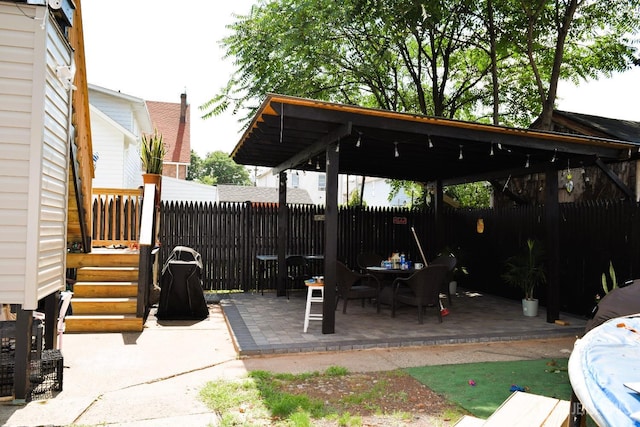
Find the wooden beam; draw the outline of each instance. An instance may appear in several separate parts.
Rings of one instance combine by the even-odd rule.
[[[595,163],[612,181],[625,195],[628,200],[635,200],[635,196],[633,192],[601,159],[596,159]]]
[[[294,168],[299,165],[307,162],[311,158],[316,156],[327,149],[328,146],[351,134],[352,126],[351,122],[346,122],[348,123],[340,125],[306,149],[295,155],[289,159],[272,169],[273,176],[283,171]]]

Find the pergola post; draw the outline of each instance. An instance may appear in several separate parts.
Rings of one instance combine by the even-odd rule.
[[[547,322],[552,323],[559,319],[560,284],[559,275],[559,212],[558,189],[558,172],[554,169],[550,168],[546,171],[545,182],[545,222],[546,242],[545,246],[547,263],[547,305],[546,309],[547,317]]]
[[[279,172],[279,184],[278,193],[279,197],[277,235],[277,296],[284,296],[287,294],[286,287],[287,272],[286,257],[288,234],[288,208],[286,203],[287,185],[287,176],[286,171]]]
[[[434,215],[436,235],[435,238],[435,246],[437,250],[441,250],[445,245],[443,211],[444,207],[443,188],[443,183],[441,179],[435,180],[434,205]]]
[[[336,150],[337,142],[328,145],[326,151],[325,220],[325,227],[324,280],[324,298],[323,307],[322,330],[322,334],[331,334],[335,333],[335,308],[337,277],[336,260],[337,262],[338,214],[338,186],[339,154]]]

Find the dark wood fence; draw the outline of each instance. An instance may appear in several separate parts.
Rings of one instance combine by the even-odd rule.
[[[521,298],[519,290],[506,287],[500,279],[504,261],[525,245],[526,240],[531,237],[544,241],[544,208],[539,205],[513,208],[472,210],[445,210],[443,230],[435,230],[434,212],[430,209],[412,210],[397,208],[341,208],[339,212],[338,239],[338,257],[354,268],[358,253],[366,251],[387,255],[396,251],[404,252],[410,260],[418,260],[420,256],[410,228],[414,227],[428,258],[434,258],[443,248],[436,247],[436,234],[441,232],[447,247],[459,249],[460,261],[471,273],[462,279],[462,286],[511,298]],[[277,254],[277,206],[248,203],[163,203],[161,223],[161,263],[166,260],[171,250],[177,245],[190,246],[201,254],[204,262],[204,287],[209,290],[250,290],[257,289],[259,266],[256,256],[260,254]],[[601,274],[608,269],[608,262],[612,260],[620,281],[640,276],[640,239],[638,221],[638,205],[620,202],[603,201],[594,203],[561,205],[560,247],[561,259],[561,310],[584,315],[592,306],[595,294],[601,291]],[[322,254],[324,250],[324,208],[319,206],[289,205],[289,238],[286,251],[291,254]],[[479,217],[484,221],[484,233],[478,234],[475,227]],[[274,274],[266,277],[267,288],[274,287]],[[545,304],[545,289],[538,289],[537,295]],[[322,274],[322,262],[315,264],[316,274]]]

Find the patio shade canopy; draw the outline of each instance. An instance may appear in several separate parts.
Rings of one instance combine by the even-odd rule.
[[[513,128],[340,104],[273,94],[269,94],[258,109],[250,125],[231,154],[235,162],[246,165],[270,167],[274,174],[290,169],[324,171],[326,167],[326,150],[337,142],[339,153],[339,173],[425,182],[441,180],[444,185],[495,179],[570,167],[589,166],[597,161],[601,164],[637,158],[639,144],[623,141],[528,129]]]

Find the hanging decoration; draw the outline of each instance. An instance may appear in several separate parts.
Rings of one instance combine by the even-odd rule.
[[[398,143],[396,140],[394,143],[395,147],[394,148],[394,155],[397,159],[399,157],[398,144]]]
[[[362,132],[359,131],[358,133],[358,137],[357,141],[355,145],[358,149],[361,145]]]
[[[434,146],[432,141],[430,135],[428,135],[428,148],[433,148]]]
[[[574,187],[574,183],[572,179],[572,174],[570,168],[569,162],[568,160],[567,169],[567,173],[566,178],[565,189],[567,193],[571,193],[573,191]]]
[[[480,234],[484,233],[484,223],[483,218],[478,218],[477,221],[476,226],[476,230],[478,234]]]
[[[459,146],[460,148],[458,160],[463,160],[463,152],[462,150],[463,146],[461,145]]]

